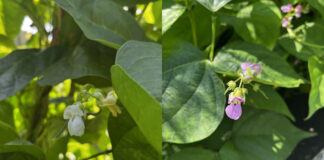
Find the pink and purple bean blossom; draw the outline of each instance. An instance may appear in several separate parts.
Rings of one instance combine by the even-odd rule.
[[[281,6],[281,11],[285,13],[288,13],[292,11],[293,7],[291,4],[289,4]]]

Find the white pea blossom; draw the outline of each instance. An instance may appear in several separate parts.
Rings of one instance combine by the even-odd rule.
[[[71,136],[75,135],[76,136],[82,136],[84,133],[85,126],[82,118],[83,114],[83,112],[80,108],[78,104],[74,104],[67,107],[64,112],[63,118],[69,120],[68,123],[68,129]]]
[[[121,112],[120,108],[116,105],[117,99],[117,97],[114,91],[111,91],[107,94],[106,99],[105,97],[102,101],[102,106],[107,106],[109,110],[115,118],[116,116],[117,118],[118,114],[121,114]]]

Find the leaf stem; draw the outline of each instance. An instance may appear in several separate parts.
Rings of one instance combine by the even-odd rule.
[[[138,24],[140,22],[149,4],[148,2],[147,5],[146,3],[142,11],[137,20]]]
[[[110,150],[106,150],[102,152],[100,152],[91,156],[87,158],[81,159],[84,160],[88,160],[99,156],[104,154],[108,154],[112,152],[111,148]]]
[[[324,47],[323,45],[319,45],[303,41],[303,40],[297,37],[295,33],[294,33],[292,29],[288,28],[287,29],[287,30],[290,36],[296,40],[298,42],[304,45],[315,48],[321,48],[319,49],[323,48],[324,48]]]
[[[191,24],[192,34],[193,42],[196,47],[198,47],[197,38],[196,29],[196,25],[194,17],[192,10],[192,5],[190,1],[188,0],[186,0],[187,10],[188,10],[189,18]]]
[[[209,57],[211,61],[213,61],[214,53],[215,46],[216,32],[216,15],[214,14],[213,13],[211,18],[212,20],[212,24],[211,28],[212,30],[211,45],[210,54],[209,56],[211,57]]]

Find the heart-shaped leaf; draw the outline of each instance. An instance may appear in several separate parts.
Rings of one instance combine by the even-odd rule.
[[[232,159],[249,160],[253,159],[256,160],[263,160],[286,159],[290,154],[299,141],[303,139],[314,135],[314,134],[303,131],[297,128],[290,123],[289,120],[284,117],[269,111],[260,110],[249,108],[243,108],[243,113],[241,118],[237,121],[235,121],[232,131],[232,136],[230,140],[224,144],[220,151],[220,156],[222,160],[234,160]]]
[[[186,9],[186,7],[180,4],[176,3],[171,0],[165,0],[162,5],[162,23],[163,27],[162,28],[162,34],[164,34],[172,25],[185,11]]]
[[[308,66],[311,82],[311,90],[309,100],[309,112],[307,118],[307,119],[311,117],[317,110],[324,107],[324,96],[323,98],[324,90],[324,62],[323,58],[319,58],[315,56],[314,56],[310,58],[308,62]]]
[[[196,0],[205,7],[212,12],[216,12],[217,11],[229,2],[232,0]]]
[[[84,33],[89,39],[98,41],[104,44],[117,49],[125,42],[128,40],[136,39],[137,40],[147,40],[143,31],[137,23],[132,15],[122,9],[122,6],[116,3],[112,0],[93,0],[89,1],[79,0],[55,0],[60,6],[70,13],[76,22],[80,27]]]
[[[225,46],[218,52],[215,58],[213,63],[216,69],[216,72],[224,73],[228,73],[235,74],[240,68],[241,63],[244,62],[257,63],[261,64],[262,68],[262,73],[256,77],[256,80],[263,83],[273,85],[290,88],[297,87],[301,84],[305,82],[293,69],[283,58],[276,54],[259,45],[254,44],[240,41],[236,41]]]
[[[217,128],[223,117],[224,111],[225,100],[223,83],[214,71],[214,69],[209,60],[205,59],[204,54],[192,45],[188,43],[180,43],[171,48],[163,48],[163,93],[162,97],[163,113],[163,130],[162,134],[164,142],[183,143],[189,143],[203,139],[210,135]]]

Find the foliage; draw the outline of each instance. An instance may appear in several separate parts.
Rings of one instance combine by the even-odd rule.
[[[71,0],[0,0],[0,53],[2,57],[0,67],[0,136],[0,159],[52,160],[61,159],[86,159],[90,158],[105,159],[161,159],[161,110],[162,58],[162,48],[160,42],[162,29],[161,20],[162,0],[157,1],[139,0],[134,1],[98,0],[91,1]],[[32,22],[30,27],[38,30],[34,33],[20,30],[21,24],[29,18]],[[78,127],[77,124],[81,124],[86,127]]]
[[[323,57],[323,37],[317,35],[323,32],[323,16],[322,9],[324,5],[321,1],[299,1],[241,0],[237,1],[219,0],[164,0],[162,11],[163,17],[162,43],[163,47],[162,59],[163,80],[162,95],[163,117],[162,133],[163,143],[163,156],[165,160],[198,159],[215,159],[226,160],[247,159],[252,160],[275,159],[282,160],[288,157],[299,141],[314,135],[294,126],[295,117],[290,111],[285,101],[287,95],[294,96],[291,92],[292,88],[299,93],[306,93],[310,95],[308,119],[323,106],[322,85],[321,80],[324,74]],[[235,121],[228,119],[224,114],[226,98],[224,85],[228,85],[226,92],[244,76],[242,62],[261,65],[262,71],[260,75],[253,75],[253,82],[244,82],[239,86],[245,90],[241,102],[245,102],[242,106],[242,117]],[[291,8],[281,9],[289,3],[291,3]]]

